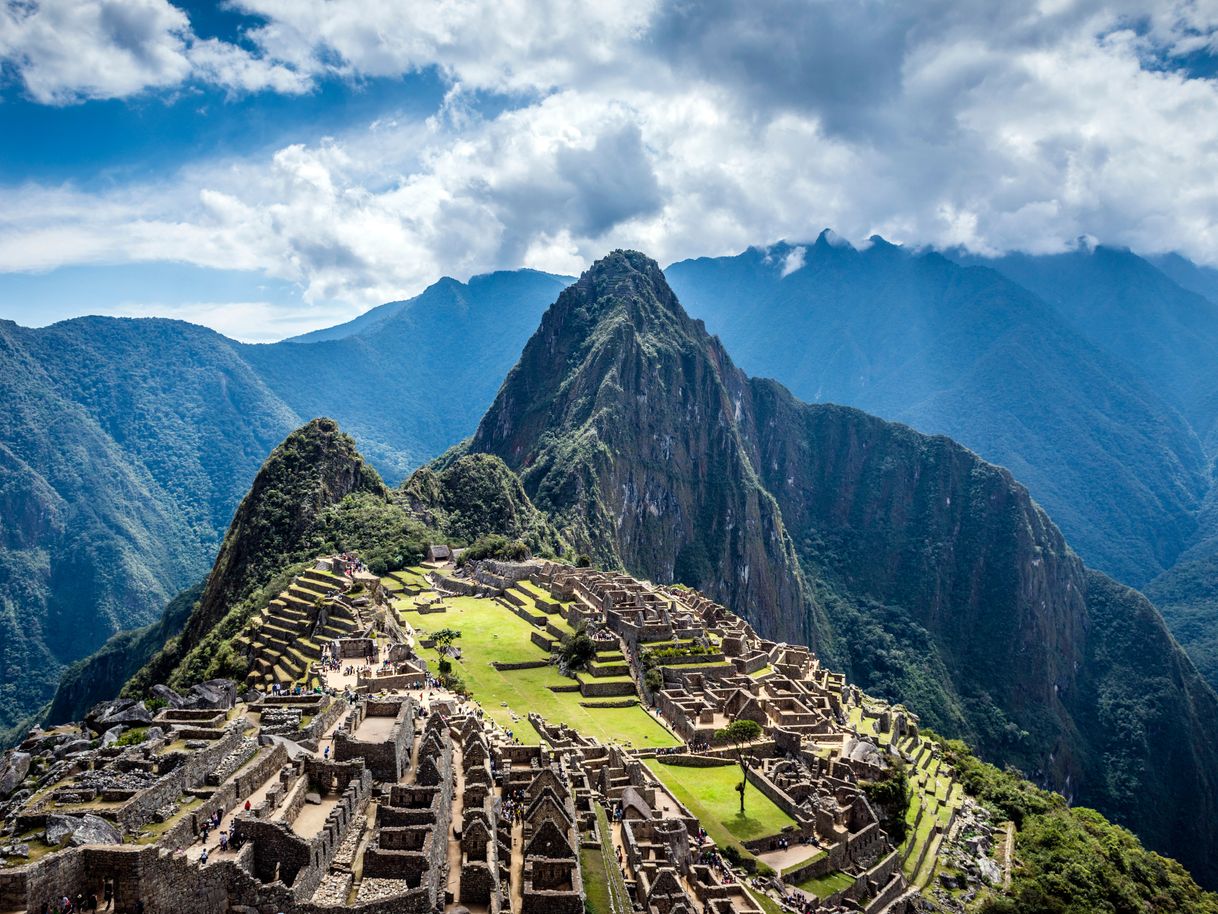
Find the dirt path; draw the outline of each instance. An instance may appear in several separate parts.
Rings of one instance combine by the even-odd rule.
[[[227,811],[222,817],[219,831],[214,829],[208,843],[209,862],[222,857],[229,858],[236,856],[234,851],[223,852],[219,851],[219,837],[220,831],[228,831],[236,817],[244,811],[244,799]],[[271,788],[279,783],[278,771],[276,771],[260,786],[250,795],[248,799],[252,807],[257,807],[266,797]],[[200,858],[204,845],[197,841],[186,848],[185,853],[186,858],[192,861],[196,861]]]

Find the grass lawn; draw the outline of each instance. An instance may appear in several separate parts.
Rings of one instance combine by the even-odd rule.
[[[667,747],[679,745],[680,741],[641,707],[615,708],[582,708],[580,693],[554,693],[549,685],[572,686],[576,681],[562,677],[554,666],[500,672],[491,665],[492,661],[514,663],[547,659],[548,654],[529,640],[535,628],[495,601],[472,597],[456,597],[447,599],[448,612],[435,615],[411,615],[410,622],[418,629],[435,631],[449,626],[462,632],[456,644],[463,656],[454,662],[454,671],[462,678],[473,697],[494,720],[513,731],[523,742],[536,744],[539,736],[527,722],[527,714],[533,710],[552,723],[565,723],[585,735],[605,741],[641,747]],[[423,651],[434,672],[438,656],[433,649]],[[509,711],[514,710],[521,720],[513,721]]]
[[[798,884],[799,889],[815,895],[820,899],[824,899],[853,885],[855,881],[854,877],[836,870],[824,876],[810,879]]]
[[[620,869],[615,858],[607,814],[600,805],[596,803],[597,833],[601,845],[600,849],[581,849],[580,854],[585,893],[585,909],[588,914],[624,914],[630,910],[629,898]]]
[[[665,764],[658,759],[648,759],[644,762],[700,822],[714,841],[721,846],[776,834],[789,825],[795,825],[794,820],[751,784],[747,785],[745,796],[745,815],[739,814],[739,795],[735,789],[740,780],[740,770],[736,764],[710,768],[696,768]]]
[[[608,881],[608,875],[602,850],[580,848],[580,859],[585,895],[585,907],[588,914],[612,914]]]

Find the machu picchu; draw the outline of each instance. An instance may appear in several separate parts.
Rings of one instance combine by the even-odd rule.
[[[231,640],[252,659],[246,681],[210,680],[181,693],[157,684],[145,698],[104,701],[79,722],[33,732],[5,758],[0,910],[35,910],[62,897],[111,901],[116,910],[195,912],[466,911],[595,914],[808,911],[910,912],[952,846],[969,850],[952,868],[963,896],[977,895],[1002,877],[988,813],[963,794],[935,744],[919,736],[915,714],[870,698],[824,667],[807,647],[765,641],[741,618],[696,592],[549,560],[452,562],[454,550],[428,550],[430,561],[377,577],[353,553],[319,556]],[[898,768],[910,770],[909,828],[902,841],[884,831],[865,787]],[[587,674],[559,671],[560,646],[577,631],[589,633],[596,650]],[[720,734],[727,722],[748,718],[761,726],[740,767]],[[648,670],[660,670],[660,687],[648,688]],[[441,650],[438,632],[456,632]],[[959,839],[967,819],[973,843]],[[735,814],[740,785],[746,812]]]

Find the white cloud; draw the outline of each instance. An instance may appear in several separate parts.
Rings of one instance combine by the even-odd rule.
[[[336,323],[332,316],[318,309],[285,311],[282,305],[263,301],[172,303],[149,300],[114,306],[91,312],[117,317],[156,317],[180,320],[204,326],[241,342],[256,343],[273,342]]]
[[[32,185],[0,191],[0,270],[48,269],[60,264],[162,260],[251,269],[302,284],[306,301],[368,305],[414,293],[437,277],[525,265],[571,273],[613,246],[637,247],[662,260],[729,252],[773,239],[809,240],[828,224],[856,243],[876,231],[896,241],[998,250],[1058,250],[1085,233],[1148,252],[1175,249],[1212,264],[1218,257],[1218,86],[1161,64],[1211,43],[1218,11],[1213,3],[1105,4],[1067,0],[1035,6],[932,0],[917,8],[874,0],[737,3],[467,3],[235,0],[264,23],[245,35],[251,51],[198,37],[168,3],[148,0],[142,28],[103,28],[99,3],[56,1],[0,19],[0,52],[17,61],[29,93],[55,102],[203,79],[239,90],[298,91],[328,73],[356,79],[437,66],[452,84],[443,108],[428,119],[394,119],[244,160],[196,164],[159,183],[95,192]],[[73,68],[68,35],[116,64]],[[492,115],[481,115],[473,88],[507,92]],[[106,36],[119,34],[126,46],[109,48]],[[58,32],[69,13],[82,24]]]
[[[166,0],[5,0],[0,7],[0,60],[17,72],[29,97],[45,104],[64,104],[89,99],[123,98],[152,89],[174,87],[193,79],[241,91],[300,92],[308,87],[308,80],[283,66],[255,56],[236,46],[213,39],[201,40],[194,35],[186,14]]]

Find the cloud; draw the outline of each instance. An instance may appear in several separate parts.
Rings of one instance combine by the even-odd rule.
[[[1019,5],[930,0],[918,7],[876,1],[768,0],[745,6],[728,2],[526,3],[336,2],[319,0],[234,0],[233,7],[254,17],[238,45],[198,38],[173,6],[150,0],[140,22],[104,21],[102,2],[58,3],[9,9],[0,43],[30,92],[55,102],[201,79],[244,90],[298,91],[326,78],[360,79],[434,67],[449,81],[445,103],[429,117],[399,117],[230,162],[200,162],[157,181],[96,191],[29,185],[0,191],[0,270],[52,269],[61,264],[166,260],[247,269],[301,285],[306,302],[369,305],[415,293],[434,278],[524,265],[570,273],[614,246],[638,247],[663,260],[731,252],[776,239],[811,240],[828,224],[856,243],[876,232],[896,241],[994,250],[1061,250],[1083,233],[1148,252],[1180,250],[1205,263],[1218,261],[1218,84],[1171,63],[1213,45],[1217,10],[1203,3],[1106,3],[1072,0]],[[72,68],[73,55],[116,63]],[[100,45],[78,51],[54,41]],[[70,13],[80,27],[57,28]]]
[[[16,73],[30,99],[46,104],[66,104],[89,99],[124,98],[151,90],[175,87],[192,80],[241,91],[301,92],[308,88],[308,80],[281,65],[268,62],[239,47],[215,39],[199,40],[193,33],[186,13],[165,0],[6,0],[0,8],[0,61]]]
[[[167,303],[153,299],[104,308],[92,312],[117,317],[155,317],[181,320],[207,327],[238,341],[252,343],[274,342],[321,327],[333,325],[334,321],[317,310],[285,310],[282,305],[263,301],[238,301],[183,303]]]

